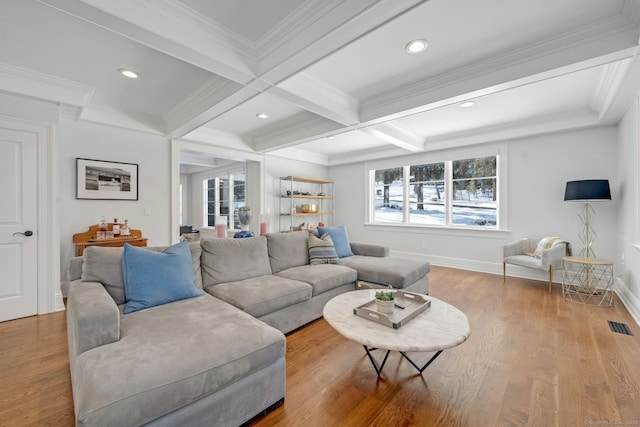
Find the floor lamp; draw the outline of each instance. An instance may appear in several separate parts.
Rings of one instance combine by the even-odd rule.
[[[566,183],[564,201],[583,201],[584,204],[579,216],[583,226],[580,238],[583,244],[583,248],[578,256],[595,258],[596,256],[592,248],[592,244],[596,237],[596,234],[591,225],[591,221],[595,215],[595,211],[591,205],[590,201],[595,200],[611,200],[610,186],[608,180],[582,180],[578,181],[570,181]]]

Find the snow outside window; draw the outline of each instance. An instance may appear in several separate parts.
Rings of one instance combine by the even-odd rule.
[[[482,157],[375,170],[372,176],[374,181],[373,210],[373,223],[405,224],[441,226],[460,226],[484,228],[497,228],[498,209],[497,192],[497,156]]]

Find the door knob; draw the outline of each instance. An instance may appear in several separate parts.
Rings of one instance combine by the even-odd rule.
[[[16,235],[23,235],[27,237],[29,237],[33,235],[33,232],[30,230],[28,230],[24,232],[17,232],[13,233],[14,237]]]

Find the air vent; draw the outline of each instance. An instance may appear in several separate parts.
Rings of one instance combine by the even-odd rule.
[[[626,324],[612,321],[608,321],[609,326],[612,332],[614,332],[626,335],[633,335],[630,330],[628,326]]]

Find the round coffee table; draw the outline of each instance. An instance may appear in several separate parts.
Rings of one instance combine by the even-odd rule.
[[[443,350],[459,345],[469,337],[471,331],[466,315],[453,306],[429,295],[425,297],[431,301],[431,306],[397,330],[354,314],[354,308],[371,301],[374,297],[373,291],[367,290],[357,290],[338,295],[327,302],[323,310],[323,315],[326,321],[338,332],[346,338],[363,345],[370,360],[379,377],[381,373],[390,351],[398,351],[421,373],[440,355]],[[424,366],[419,367],[405,352],[433,352],[437,352]],[[387,350],[383,362],[378,366],[370,352],[376,349]]]

